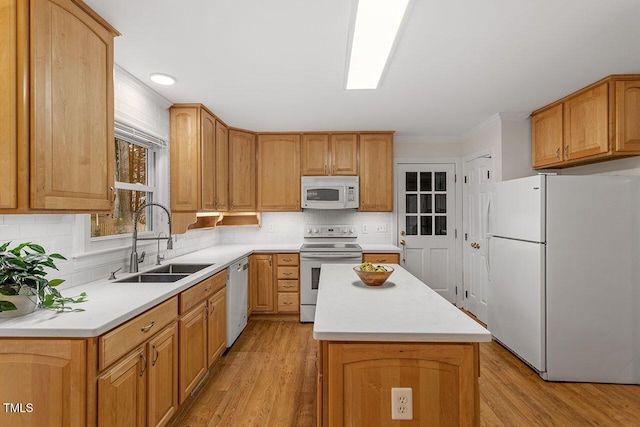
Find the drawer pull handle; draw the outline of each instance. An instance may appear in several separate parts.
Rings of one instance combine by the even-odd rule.
[[[283,276],[284,275],[288,276],[292,274],[291,272],[283,272]]]
[[[141,327],[141,332],[145,332],[145,333],[149,331],[155,325],[155,321],[152,321],[150,324],[145,326]]]
[[[154,344],[153,343],[152,347],[154,351],[154,358],[152,361],[152,366],[156,366],[155,365],[157,361],[159,356],[159,352],[156,345]]]
[[[143,361],[142,368],[139,373],[139,376],[143,376],[146,369],[147,361],[146,356],[145,358],[144,352],[141,352],[140,355],[141,360]]]
[[[205,292],[208,292],[212,290],[213,289],[213,285],[210,286],[206,288],[205,287]]]
[[[292,301],[284,301],[283,304],[286,305],[291,305],[292,303]]]
[[[294,259],[290,258],[283,258],[283,261],[288,262],[292,261]]]

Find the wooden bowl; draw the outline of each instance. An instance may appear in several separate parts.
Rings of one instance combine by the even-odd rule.
[[[392,274],[394,270],[391,266],[384,265],[387,271],[361,271],[359,266],[353,267],[354,272],[355,272],[363,283],[369,286],[381,286],[388,278]]]

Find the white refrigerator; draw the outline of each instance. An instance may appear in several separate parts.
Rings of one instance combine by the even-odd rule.
[[[540,175],[493,184],[489,209],[489,256],[488,327],[494,338],[536,370],[543,379],[555,381],[622,383],[635,383],[634,362],[634,289],[639,261],[637,254],[637,195],[638,177],[624,176],[575,176]]]

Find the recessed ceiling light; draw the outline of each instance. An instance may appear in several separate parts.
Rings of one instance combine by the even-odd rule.
[[[176,83],[176,79],[173,77],[169,75],[161,73],[153,73],[148,77],[154,82],[163,85],[172,85]]]
[[[359,0],[358,4],[352,43],[346,89],[375,89],[378,85],[408,4],[409,0]]]

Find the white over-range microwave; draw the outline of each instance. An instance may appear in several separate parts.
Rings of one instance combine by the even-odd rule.
[[[359,205],[359,178],[356,176],[303,176],[301,180],[302,202],[302,208],[307,209],[356,209]]]

